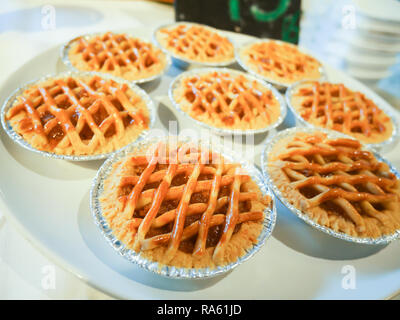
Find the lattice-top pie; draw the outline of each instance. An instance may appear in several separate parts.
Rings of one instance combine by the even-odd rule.
[[[393,233],[400,228],[400,183],[387,164],[377,160],[372,153],[363,149],[357,140],[342,138],[330,138],[324,133],[318,131],[312,134],[303,132],[293,133],[279,140],[273,147],[268,156],[268,172],[274,183],[287,200],[318,223],[336,231],[363,238],[368,237],[375,238]]]
[[[247,45],[240,50],[239,56],[245,68],[269,80],[285,85],[289,85],[295,82],[305,79],[317,79],[321,78],[321,63],[314,58],[302,52],[294,45],[276,41],[271,40],[267,41],[260,41]]]
[[[264,216],[264,209],[271,205],[271,197],[263,196],[257,185],[238,164],[230,163],[219,154],[191,143],[183,143],[159,142],[132,153],[115,163],[111,172],[104,182],[104,190],[100,199],[103,214],[115,236],[130,248],[138,252],[147,259],[158,262],[162,265],[171,265],[176,267],[193,268],[214,267],[235,261],[254,245],[262,229],[262,223]]]
[[[390,118],[371,100],[366,97],[363,93],[350,90],[342,84],[322,83],[315,81],[307,82],[293,88],[291,96],[291,105],[300,116],[306,121],[315,126],[331,129],[350,135],[365,143],[380,143],[390,138],[393,133],[393,124]]]
[[[217,30],[210,27],[196,24],[181,24],[183,23],[159,29],[156,34],[156,38],[161,46],[179,57],[196,62],[205,63],[218,63],[231,62],[234,58],[234,48],[231,42],[225,37],[221,35]]]
[[[181,109],[187,113],[193,118],[200,121],[219,128],[243,130],[264,128],[276,122],[280,115],[280,104],[269,88],[268,88],[259,81],[247,78],[244,74],[221,71],[210,71],[184,77],[177,86],[173,92],[174,99],[179,105]]]
[[[72,42],[68,55],[70,63],[77,69],[83,71],[92,71],[108,73],[129,80],[139,80],[153,77],[163,72],[167,65],[167,57],[161,50],[149,42],[124,34],[117,34],[108,32],[101,35],[93,36],[88,38],[84,36],[78,38]]]
[[[47,79],[31,86],[18,96],[6,116],[13,129],[18,133],[33,147],[40,150],[63,155],[92,155],[110,152],[118,149],[135,140],[143,130],[147,129],[149,124],[149,110],[144,100],[126,84],[118,83],[112,80],[105,80],[97,76],[62,76]]]

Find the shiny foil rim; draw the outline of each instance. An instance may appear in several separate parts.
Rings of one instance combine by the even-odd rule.
[[[394,112],[385,105],[381,105],[374,100],[377,100],[366,95],[368,99],[372,100],[375,104],[391,118],[393,126],[393,130],[392,134],[390,138],[382,142],[378,143],[363,143],[367,146],[375,151],[380,152],[384,152],[389,151],[398,143],[400,136],[400,127],[395,115]],[[286,90],[285,97],[286,103],[291,112],[293,113],[300,124],[305,127],[309,127],[318,130],[323,128],[312,124],[303,119],[292,104],[291,102],[293,93],[297,88],[299,86],[308,83],[317,82],[322,83],[326,81],[320,80],[302,80],[295,83]],[[350,138],[357,139],[354,137],[350,136]],[[327,129],[327,130],[335,131],[331,129]]]
[[[77,69],[71,62],[69,58],[69,52],[74,42],[84,37],[87,40],[97,36],[103,35],[106,32],[95,32],[97,33],[92,33],[79,36],[72,39],[60,47],[60,57],[65,66],[70,70],[74,72],[96,72],[103,75],[107,75],[120,78],[124,80],[132,82],[136,84],[140,84],[144,83],[149,82],[162,77],[169,69],[172,63],[171,57],[163,51],[164,56],[165,54],[166,63],[163,69],[161,69],[159,73],[149,77],[133,80],[127,80],[120,76],[116,76],[109,73],[97,71],[85,71]],[[127,33],[123,33],[133,38],[135,38],[147,43],[152,44],[151,41],[145,39],[141,37],[134,36],[133,34]]]
[[[285,118],[287,113],[286,103],[283,97],[275,87],[259,78],[238,70],[226,68],[200,68],[187,71],[180,74],[171,82],[168,92],[169,98],[176,110],[186,118],[205,128],[211,130],[215,133],[221,135],[225,135],[229,134],[238,135],[257,134],[266,132],[275,128],[281,124]],[[210,72],[219,72],[228,73],[232,75],[242,75],[252,81],[256,81],[264,87],[271,91],[273,95],[278,101],[280,110],[280,115],[276,121],[265,127],[260,129],[245,129],[247,130],[233,129],[219,128],[203,122],[192,117],[181,108],[179,103],[174,99],[173,92],[180,84],[184,78],[201,74],[208,73]]]
[[[307,213],[303,212],[290,203],[286,197],[284,196],[270,176],[268,169],[268,156],[273,147],[282,139],[301,132],[308,133],[322,132],[327,134],[329,138],[340,138],[355,139],[351,137],[331,130],[309,128],[291,128],[283,130],[273,137],[269,138],[266,142],[265,147],[261,156],[261,162],[263,174],[266,182],[273,191],[276,197],[294,214],[308,224],[316,229],[336,238],[355,243],[371,245],[380,245],[389,243],[399,238],[400,238],[400,229],[389,235],[385,235],[378,238],[366,238],[351,236],[342,232],[337,232],[332,229],[315,222]],[[381,156],[375,151],[367,146],[362,144],[362,149],[372,152],[378,161],[386,163],[389,167],[391,172],[395,174],[398,179],[400,179],[400,174],[394,166],[387,160]]]
[[[235,63],[236,59],[235,55],[231,60],[220,62],[201,62],[182,57],[176,54],[172,51],[165,47],[161,45],[157,38],[157,34],[160,29],[167,28],[174,26],[180,25],[180,24],[200,26],[208,28],[215,32],[221,36],[227,38],[234,48],[234,53],[236,48],[234,43],[230,37],[225,34],[220,30],[204,24],[195,23],[191,22],[179,21],[181,22],[176,22],[162,25],[156,28],[153,33],[153,42],[164,52],[169,55],[180,64],[186,66],[191,65],[197,67],[222,67],[231,65]]]
[[[304,51],[301,47],[290,43],[274,39],[264,38],[262,39],[252,40],[245,43],[239,48],[236,48],[235,53],[236,60],[241,67],[249,73],[257,77],[262,79],[267,82],[272,84],[278,88],[279,90],[283,90],[291,86],[291,84],[283,83],[263,75],[259,74],[251,69],[242,59],[240,55],[241,51],[253,44],[267,42],[272,41],[289,45],[294,46],[301,52],[310,56],[317,60],[321,65],[319,68],[319,71],[321,75],[319,79],[315,80],[322,80],[327,79],[326,71],[321,61],[313,56],[313,55],[309,53]]]
[[[36,84],[52,78],[79,77],[98,76],[107,80],[112,80],[120,84],[127,84],[132,91],[139,95],[141,99],[145,102],[146,106],[149,111],[149,116],[150,120],[148,129],[142,131],[136,140],[132,141],[130,144],[135,143],[145,138],[149,134],[150,130],[154,127],[156,119],[156,111],[154,103],[148,94],[141,88],[129,81],[116,77],[102,73],[90,72],[79,72],[67,71],[60,73],[46,75],[26,83],[12,92],[9,97],[5,101],[1,110],[1,121],[3,128],[11,139],[23,148],[49,158],[73,161],[89,161],[103,159],[105,159],[119,150],[117,150],[107,153],[88,155],[74,155],[58,154],[37,149],[27,142],[19,133],[14,130],[8,120],[6,120],[6,115],[8,111],[12,106],[18,97],[27,89]]]
[[[263,221],[263,227],[256,243],[250,248],[246,249],[246,253],[235,261],[227,265],[221,266],[214,268],[181,268],[163,265],[145,258],[139,253],[127,248],[121,241],[116,238],[102,213],[102,209],[99,199],[103,191],[104,183],[111,173],[113,164],[120,160],[130,153],[142,149],[160,141],[168,141],[168,136],[162,138],[158,137],[150,139],[143,140],[134,145],[128,146],[113,155],[105,161],[96,174],[92,182],[90,193],[90,207],[94,221],[101,233],[117,253],[132,263],[142,268],[155,274],[170,278],[179,279],[203,279],[217,276],[226,273],[246,261],[259,251],[271,234],[274,228],[276,221],[276,209],[273,194],[269,188],[264,182],[263,174],[253,165],[248,162],[242,160],[237,156],[232,153],[227,153],[223,151],[222,146],[212,144],[212,150],[218,152],[227,159],[241,164],[247,171],[250,176],[260,189],[263,195],[269,195],[272,199],[270,207],[264,210],[265,218]],[[178,137],[178,142],[190,142],[201,143],[201,140],[197,140]],[[172,139],[176,139],[176,137],[171,137]]]

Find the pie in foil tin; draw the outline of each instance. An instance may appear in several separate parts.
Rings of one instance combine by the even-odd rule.
[[[186,71],[177,76],[171,83],[169,89],[168,94],[171,101],[176,110],[182,115],[202,127],[210,130],[214,133],[220,135],[236,135],[257,134],[266,132],[275,128],[281,124],[285,118],[287,112],[285,100],[276,88],[260,79],[252,75],[240,71],[227,68],[200,68]],[[182,103],[178,102],[175,96],[174,92],[179,89],[184,80],[193,77],[200,77],[208,74],[223,74],[231,76],[232,79],[243,76],[247,81],[254,81],[264,90],[271,93],[274,101],[278,103],[277,107],[279,110],[275,119],[261,128],[253,129],[248,128],[244,129],[224,127],[217,126],[212,123],[208,123],[197,119],[193,117],[187,112],[182,109]],[[239,94],[233,94],[234,96]]]
[[[334,131],[323,129],[316,129],[307,127],[305,128],[291,128],[280,132],[266,141],[265,148],[261,156],[261,163],[265,181],[273,191],[276,197],[293,213],[302,220],[316,229],[321,231],[329,235],[346,241],[363,244],[374,245],[386,244],[400,237],[400,227],[389,234],[382,234],[377,237],[365,237],[353,235],[340,231],[336,231],[330,227],[316,221],[319,217],[314,215],[316,219],[315,221],[306,211],[310,210],[309,206],[296,205],[295,197],[288,198],[284,193],[288,194],[292,189],[291,182],[282,183],[281,180],[278,184],[276,179],[277,175],[272,171],[278,168],[284,168],[277,164],[276,160],[272,161],[271,158],[276,157],[272,151],[282,147],[282,143],[285,143],[290,140],[294,143],[303,143],[292,140],[299,135],[324,135],[328,139],[335,139],[339,140],[343,138],[348,140],[352,140],[358,143],[354,138]],[[400,180],[400,174],[394,166],[388,161],[382,157],[372,149],[367,146],[361,144],[361,150],[365,150],[374,156],[376,160],[386,166],[393,178]],[[327,179],[335,179],[335,174],[332,178],[328,175],[321,175],[322,180]],[[308,178],[304,180],[302,175],[300,181],[294,182],[296,184],[305,182]],[[323,190],[318,194],[323,194],[327,188],[323,185]],[[311,200],[318,198],[318,195],[313,194]],[[359,178],[363,178],[360,174],[359,177],[354,177],[354,181]],[[351,186],[349,190],[357,191]],[[281,175],[286,175],[282,171]],[[374,178],[374,180],[379,180],[379,178]],[[295,172],[301,172],[296,169]],[[332,163],[328,163],[327,167]],[[334,212],[339,213],[340,210]],[[324,220],[319,219],[321,221],[328,221]],[[308,166],[312,167],[312,164]]]
[[[63,73],[47,75],[32,81],[18,88],[7,98],[2,107],[1,112],[1,121],[4,129],[12,140],[24,148],[28,150],[49,158],[73,161],[85,161],[102,159],[106,158],[122,147],[140,140],[146,136],[154,126],[156,118],[156,112],[154,104],[152,100],[146,92],[131,82],[120,78],[109,75],[101,74],[93,72],[76,72],[68,71]],[[102,152],[95,152],[92,154],[74,154],[73,151],[68,153],[59,152],[55,152],[48,150],[35,147],[29,142],[18,132],[14,128],[7,117],[7,114],[12,107],[17,104],[17,99],[23,95],[25,91],[47,83],[53,80],[61,79],[66,82],[69,78],[76,79],[97,79],[106,83],[112,81],[120,86],[126,86],[133,94],[139,98],[140,103],[144,103],[143,107],[147,110],[148,116],[147,127],[132,136],[133,138],[126,137],[127,140],[119,143],[120,147],[113,150],[111,144],[108,148],[112,151]],[[47,118],[51,117],[54,121],[55,116],[48,113]],[[80,112],[75,110],[75,113],[80,116]],[[74,106],[76,104],[69,102],[70,106]],[[52,108],[56,111],[63,108],[59,108]],[[42,129],[46,128],[43,125]],[[52,90],[57,90],[53,88]]]
[[[119,163],[124,162],[127,158],[140,153],[150,147],[160,143],[168,143],[175,138],[178,143],[194,143],[200,146],[203,142],[187,138],[167,136],[143,140],[134,145],[129,146],[107,159],[98,171],[93,181],[90,194],[90,207],[94,220],[100,231],[108,242],[118,253],[129,261],[149,271],[159,275],[171,278],[186,279],[200,279],[212,277],[220,275],[229,271],[241,264],[253,256],[265,243],[271,234],[275,225],[276,219],[276,212],[274,200],[272,194],[267,186],[264,182],[261,172],[253,165],[240,159],[237,155],[225,151],[221,145],[213,144],[211,148],[209,143],[205,143],[206,148],[219,154],[230,163],[238,163],[246,172],[246,173],[256,185],[263,197],[270,199],[262,214],[264,218],[256,224],[261,223],[257,238],[252,240],[252,245],[244,249],[241,255],[234,261],[227,264],[217,264],[210,267],[192,268],[194,267],[178,267],[158,262],[143,255],[143,251],[135,251],[131,245],[127,245],[126,242],[118,238],[105,215],[107,208],[104,203],[105,200],[101,200],[107,189],[106,185],[113,171],[113,167],[120,167]]]

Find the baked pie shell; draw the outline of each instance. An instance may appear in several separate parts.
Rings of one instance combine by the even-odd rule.
[[[179,60],[184,63],[184,67],[188,64],[195,64],[209,66],[225,66],[231,64],[235,62],[235,49],[233,44],[226,35],[221,35],[220,30],[211,27],[206,25],[199,24],[193,23],[180,22],[161,26],[154,32],[154,38],[155,40],[163,50],[167,52],[175,58]],[[223,56],[215,58],[205,60],[199,59],[192,59],[184,55],[177,52],[167,44],[166,36],[163,36],[161,30],[172,29],[180,25],[184,25],[202,27],[216,33],[220,36],[226,38],[232,46],[232,52],[227,56]]]
[[[315,68],[305,76],[299,76],[293,79],[288,80],[283,77],[278,76],[271,72],[259,72],[257,65],[250,61],[249,54],[253,45],[265,42],[265,40],[260,41],[253,41],[243,45],[240,49],[236,50],[236,56],[239,63],[244,69],[253,74],[257,76],[261,77],[265,80],[272,83],[280,88],[286,88],[295,83],[301,80],[308,79],[316,80],[321,79],[324,75],[323,67],[321,63],[316,59],[309,54],[304,52],[297,46],[293,44],[277,40],[267,40],[275,42],[278,44],[283,44],[291,46],[297,49],[302,55],[308,56],[316,60]]]
[[[188,253],[178,250],[173,258],[167,265],[178,268],[195,269],[205,268],[212,269],[233,263],[246,254],[258,241],[258,239],[264,227],[263,222],[265,218],[265,210],[273,205],[269,202],[267,206],[259,201],[252,201],[252,211],[256,210],[263,212],[264,218],[258,221],[249,221],[241,223],[240,230],[233,234],[224,252],[223,258],[217,265],[212,258],[214,247],[207,247],[204,255],[200,258]],[[135,146],[135,151],[129,152],[121,159],[113,164],[110,172],[104,180],[104,186],[99,197],[99,203],[101,214],[109,224],[107,216],[115,212],[115,205],[118,200],[117,192],[121,178],[127,174],[123,164],[132,156],[145,155],[150,145],[145,146]],[[167,247],[164,246],[139,252],[140,257],[147,260],[158,263],[159,270],[166,265],[163,260]],[[250,192],[256,192],[261,199],[263,195],[258,185],[252,179],[246,183],[246,190]],[[119,239],[127,248],[133,250],[131,246]]]
[[[333,236],[347,241],[368,244],[384,244],[394,240],[400,237],[400,229],[392,230],[385,232],[379,237],[367,237],[356,234],[351,234],[344,231],[337,231],[324,224],[317,217],[326,216],[327,212],[319,207],[313,207],[302,210],[308,199],[297,190],[290,185],[290,180],[282,171],[281,167],[276,165],[271,166],[272,159],[282,153],[286,144],[291,142],[294,136],[308,136],[313,133],[324,134],[333,139],[338,138],[352,138],[340,133],[332,132],[323,129],[319,130],[309,129],[288,129],[281,133],[278,137],[269,139],[265,150],[262,157],[264,176],[280,198],[287,207],[306,222],[320,230]],[[389,171],[395,174],[397,178],[397,185],[398,195],[400,198],[400,174],[379,157],[376,157],[377,160],[387,167]],[[391,205],[393,212],[390,214],[395,214],[400,211],[400,199],[397,202]],[[362,150],[366,150],[363,146]]]
[[[225,68],[204,68],[200,69],[194,69],[181,74],[172,82],[169,91],[169,96],[171,101],[178,110],[186,116],[202,125],[215,131],[219,131],[222,133],[236,132],[251,133],[260,133],[271,129],[279,125],[286,115],[286,105],[283,98],[277,90],[268,83],[263,83],[258,79],[250,75],[238,71]],[[261,117],[256,118],[256,122],[255,125],[246,124],[237,124],[233,126],[226,125],[226,124],[216,117],[211,118],[204,113],[200,115],[193,115],[191,111],[192,104],[187,99],[179,100],[179,97],[182,96],[185,90],[182,85],[185,79],[189,79],[195,76],[201,76],[216,72],[227,73],[233,76],[243,75],[249,82],[257,81],[261,88],[266,91],[270,91],[274,99],[274,103],[271,109],[267,109],[271,118],[269,122],[265,123]]]
[[[311,81],[302,81],[294,85],[286,91],[286,99],[288,104],[295,114],[299,120],[307,125],[321,128],[326,129],[334,130],[334,129],[323,127],[314,120],[313,121],[309,121],[305,119],[300,115],[298,106],[308,97],[300,97],[295,95],[302,89],[310,86]],[[392,120],[385,110],[381,109],[378,105],[382,112],[380,116],[380,120],[384,121],[386,129],[384,133],[379,135],[375,134],[368,137],[361,133],[353,132],[349,133],[345,133],[362,142],[368,144],[378,144],[382,143],[391,139],[393,135],[395,130],[395,126]]]
[[[150,42],[140,38],[132,36],[133,39],[137,39],[150,45],[157,53],[157,57],[160,62],[153,65],[144,71],[139,72],[131,67],[122,67],[122,75],[114,70],[105,72],[98,70],[94,70],[87,62],[82,59],[80,54],[76,54],[75,51],[78,45],[78,41],[82,38],[89,40],[97,36],[101,36],[105,33],[95,34],[86,35],[75,38],[66,44],[62,51],[62,59],[68,67],[75,71],[90,72],[99,72],[108,74],[138,83],[150,81],[162,75],[171,63],[170,58],[161,50]]]
[[[105,80],[111,80],[120,85],[125,81],[115,77],[93,72],[66,72],[61,74],[49,75],[28,83],[11,94],[3,106],[2,111],[2,123],[5,130],[11,138],[25,148],[39,153],[49,157],[60,158],[73,161],[98,159],[103,158],[109,154],[143,137],[154,123],[153,116],[154,111],[151,100],[146,97],[144,92],[139,88],[132,89],[132,84],[128,84],[128,90],[140,98],[139,108],[144,116],[148,119],[148,128],[141,126],[133,126],[125,127],[125,134],[118,138],[114,135],[106,138],[106,144],[102,146],[98,145],[94,153],[76,153],[72,145],[60,148],[56,147],[52,148],[47,144],[44,145],[33,129],[31,132],[23,132],[17,127],[20,120],[25,118],[26,111],[22,110],[10,119],[7,119],[7,112],[14,106],[19,104],[19,98],[23,96],[26,91],[34,90],[36,88],[50,84],[57,79],[78,78],[84,80],[89,80],[94,76],[98,76]]]

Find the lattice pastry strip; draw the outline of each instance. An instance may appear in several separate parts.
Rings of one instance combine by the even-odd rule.
[[[110,80],[104,80],[97,76],[82,78],[72,77],[51,79],[27,89],[17,100],[7,113],[7,118],[12,124],[15,130],[34,146],[41,150],[65,154],[74,154],[79,155],[100,153],[104,150],[112,151],[112,148],[121,147],[126,140],[136,136],[148,126],[148,111],[142,99],[124,84],[120,85]]]
[[[236,75],[223,72],[218,72],[214,71],[206,73],[192,76],[184,77],[177,86],[173,93],[175,101],[178,102],[181,108],[195,119],[213,125],[217,127],[235,129],[259,129],[267,126],[277,121],[280,114],[280,109],[278,101],[270,90],[254,80],[251,80],[240,74]]]
[[[393,130],[391,120],[375,103],[360,92],[350,90],[342,84],[311,82],[299,87],[292,95],[292,104],[303,119],[312,124],[322,127],[335,130],[356,137],[365,142],[380,142],[387,139],[391,136]]]
[[[175,54],[194,61],[203,62],[220,62],[233,60],[234,52],[233,46],[227,38],[220,35],[215,31],[208,27],[193,25],[187,25],[181,24],[177,26],[160,29],[158,35],[160,43],[169,50],[173,51]]]
[[[111,210],[105,210],[105,215],[117,237],[136,251],[146,252],[163,248],[162,255],[158,260],[167,265],[185,250],[194,258],[202,259],[209,251],[211,241],[215,247],[214,254],[209,257],[217,264],[222,264],[226,259],[226,251],[231,238],[238,232],[237,228],[246,222],[257,222],[263,219],[263,210],[270,200],[260,197],[259,193],[252,191],[244,191],[243,186],[252,179],[240,171],[237,164],[225,163],[221,156],[217,155],[218,163],[210,165],[210,160],[214,158],[215,154],[206,149],[192,149],[187,153],[187,145],[183,144],[173,147],[160,142],[149,156],[134,156],[119,166],[123,173],[115,182],[120,192],[117,198],[119,205]],[[169,157],[161,156],[167,147],[169,151]],[[214,232],[219,228],[217,238]],[[181,154],[177,158],[170,155]],[[215,237],[210,240],[210,233]],[[253,207],[253,202],[259,204]]]
[[[294,204],[318,222],[335,230],[347,233],[353,236],[368,237],[378,237],[384,234],[390,234],[400,227],[400,196],[399,181],[393,173],[391,173],[387,165],[376,160],[372,153],[362,150],[361,146],[358,141],[349,139],[328,139],[324,134],[299,134],[284,141],[284,151],[273,155],[270,165],[270,173],[278,187],[288,199],[293,199]]]

